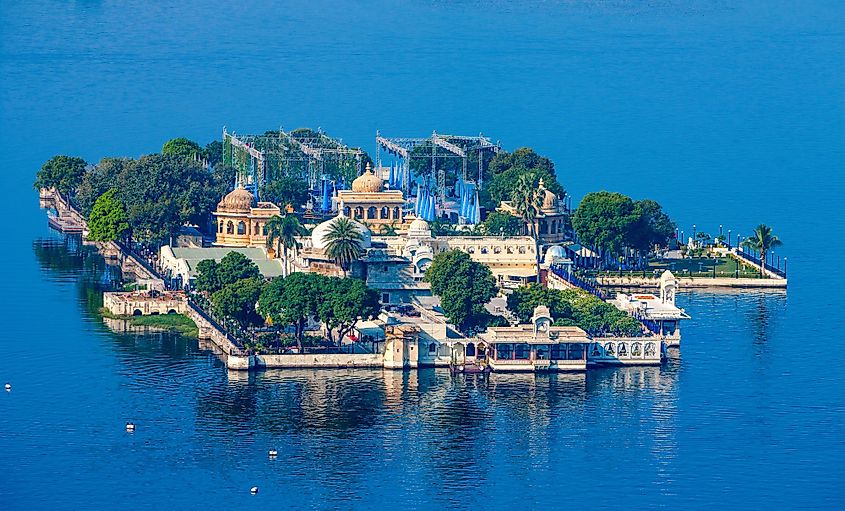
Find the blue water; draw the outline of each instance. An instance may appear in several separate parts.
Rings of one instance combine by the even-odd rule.
[[[839,357],[842,278],[845,108],[845,8],[840,1],[715,1],[408,2],[360,1],[341,6],[328,2],[144,2],[4,0],[0,5],[0,204],[3,221],[0,380],[13,383],[13,391],[0,395],[0,509],[210,509],[263,505],[267,509],[592,507],[613,508],[845,508],[845,395]],[[156,152],[167,138],[184,135],[204,143],[219,137],[223,125],[242,133],[303,126],[318,127],[373,152],[375,130],[391,136],[421,136],[431,132],[489,135],[510,149],[529,144],[556,161],[560,180],[577,199],[590,190],[609,189],[660,201],[688,234],[693,229],[747,234],[759,222],[771,224],[786,244],[779,252],[789,257],[790,289],[785,293],[682,294],[681,300],[694,319],[685,325],[683,347],[663,368],[604,370],[581,376],[501,376],[452,379],[446,372],[269,372],[243,378],[232,377],[194,343],[174,335],[114,334],[90,311],[89,301],[100,263],[49,232],[31,185],[34,170],[54,153],[76,154],[94,162],[104,156]],[[127,419],[139,424],[132,436],[123,431]],[[267,460],[267,449],[278,448],[278,460]]]

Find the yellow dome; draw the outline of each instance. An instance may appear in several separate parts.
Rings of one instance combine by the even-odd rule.
[[[368,163],[364,174],[355,179],[352,183],[352,192],[379,192],[383,191],[383,181],[373,173],[369,163]]]
[[[546,210],[555,210],[557,207],[558,198],[553,192],[545,188],[543,179],[541,178],[539,182],[539,188],[543,195],[543,203],[541,209]]]
[[[228,194],[218,203],[217,210],[222,212],[237,213],[248,213],[251,207],[255,206],[255,199],[251,192],[240,186]]]

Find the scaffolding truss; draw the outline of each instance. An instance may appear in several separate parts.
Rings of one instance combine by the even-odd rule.
[[[483,152],[489,151],[496,155],[500,150],[500,145],[482,134],[475,136],[447,135],[438,134],[435,130],[430,137],[418,138],[407,138],[383,137],[380,132],[376,132],[377,158],[378,167],[382,165],[381,153],[383,149],[387,154],[399,159],[399,165],[402,175],[402,188],[406,195],[410,192],[411,180],[411,160],[415,158],[430,159],[431,163],[431,174],[436,180],[436,190],[441,204],[445,203],[446,197],[446,170],[444,165],[437,167],[437,159],[442,158],[461,158],[460,178],[465,182],[470,181],[467,168],[469,155],[475,153],[477,158],[478,172],[476,182],[479,188],[483,185]]]

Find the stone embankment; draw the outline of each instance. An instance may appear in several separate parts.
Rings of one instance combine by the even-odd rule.
[[[681,288],[688,289],[726,288],[786,289],[788,280],[780,278],[740,278],[718,277],[676,277]],[[596,282],[603,287],[636,288],[645,288],[654,289],[659,288],[660,282],[658,277],[622,276],[600,276],[596,278]]]

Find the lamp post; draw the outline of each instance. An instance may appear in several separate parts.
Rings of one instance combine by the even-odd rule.
[[[783,270],[785,276],[787,272],[787,257],[784,257],[784,268]]]
[[[729,228],[728,233],[728,248],[731,248],[731,231]]]
[[[696,224],[693,224],[693,237],[692,235],[693,241],[693,246],[696,247],[697,247],[696,234]]]

